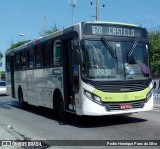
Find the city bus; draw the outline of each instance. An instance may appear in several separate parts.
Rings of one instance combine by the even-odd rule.
[[[84,115],[91,116],[99,116],[112,115],[127,114],[151,110],[153,109],[153,100],[152,87],[153,89],[151,70],[150,72],[149,46],[150,48],[148,34],[146,29],[141,26],[123,23],[113,22],[106,22],[95,21],[91,22],[82,22],[67,28],[34,40],[14,49],[6,52],[6,71],[7,93],[14,98],[19,99],[20,106],[24,108],[27,103],[38,107],[40,106],[49,108],[54,110],[61,119],[65,118],[67,112],[82,116]]]

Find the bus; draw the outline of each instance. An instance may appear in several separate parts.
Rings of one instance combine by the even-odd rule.
[[[153,109],[153,97],[152,90],[153,88],[152,77],[150,69],[149,47],[150,47],[148,34],[146,29],[137,25],[114,22],[106,22],[95,21],[91,22],[82,22],[67,28],[34,40],[12,50],[6,52],[6,71],[7,93],[14,98],[19,99],[20,105],[23,109],[27,103],[38,107],[40,106],[52,109],[57,113],[60,119],[65,118],[67,112],[82,116],[84,115],[91,116],[99,116],[125,114],[151,110]]]

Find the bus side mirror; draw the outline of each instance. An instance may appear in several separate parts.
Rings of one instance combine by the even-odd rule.
[[[79,50],[81,49],[76,49],[75,52],[75,65],[81,65],[82,63],[82,57],[81,53],[83,53]]]

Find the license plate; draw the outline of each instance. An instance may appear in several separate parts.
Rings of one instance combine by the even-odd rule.
[[[132,104],[120,104],[120,109],[122,110],[126,109],[130,109],[134,107],[133,106]]]

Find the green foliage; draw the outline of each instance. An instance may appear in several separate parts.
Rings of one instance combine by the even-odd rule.
[[[0,49],[0,68],[2,65],[2,61],[3,55]]]
[[[0,59],[3,58],[3,55],[0,49]]]
[[[24,41],[19,41],[16,43],[12,43],[9,49],[6,50],[9,51],[20,46],[24,45],[26,43],[32,41],[30,40],[26,40]]]
[[[5,80],[5,71],[1,71],[0,74],[1,75],[0,78],[3,80]]]
[[[23,41],[19,41],[16,43],[11,43],[11,45],[9,49],[6,50],[9,51],[20,46],[24,45],[26,43],[32,41],[30,40],[27,40]],[[39,34],[40,36],[44,36],[55,32],[59,30],[57,26],[55,25],[49,29],[48,28],[44,35],[43,31],[42,30]]]
[[[54,26],[49,29],[48,28],[44,34],[44,31],[42,31],[38,34],[41,36],[45,36],[58,31],[61,29],[57,29],[59,28],[54,24]]]
[[[154,77],[160,77],[160,32],[154,33],[155,32],[151,32],[149,35],[151,44],[150,49],[151,50],[150,53],[151,65],[152,73]]]

